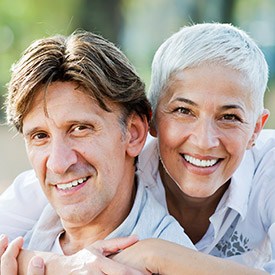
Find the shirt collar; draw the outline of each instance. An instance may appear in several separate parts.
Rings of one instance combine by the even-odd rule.
[[[230,208],[236,211],[240,214],[242,219],[244,219],[246,215],[248,206],[248,201],[251,190],[251,183],[253,178],[254,170],[250,168],[254,166],[255,162],[252,154],[250,150],[247,150],[244,155],[243,159],[241,163],[231,178],[231,181],[228,189],[225,193],[218,207],[216,212],[225,211]]]
[[[137,174],[141,179],[144,185],[150,188],[155,186],[157,183],[158,170],[159,162],[159,155],[157,147],[157,139],[148,134],[148,136],[144,148],[139,156],[139,159],[137,167]]]

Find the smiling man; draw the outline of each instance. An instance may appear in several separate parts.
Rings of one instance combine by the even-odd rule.
[[[98,36],[88,32],[76,32],[68,37],[56,36],[36,41],[28,48],[13,69],[7,101],[7,112],[9,121],[23,134],[29,159],[42,188],[50,204],[45,208],[36,225],[24,238],[26,248],[68,255],[75,253],[98,240],[138,234],[140,239],[152,237],[167,239],[193,248],[191,241],[187,238],[179,224],[168,213],[150,194],[139,181],[135,173],[137,158],[146,140],[150,115],[150,106],[145,95],[143,84],[124,55],[111,43]],[[111,268],[118,268],[118,275],[124,268],[118,264]],[[133,272],[131,268],[125,267],[126,272]]]

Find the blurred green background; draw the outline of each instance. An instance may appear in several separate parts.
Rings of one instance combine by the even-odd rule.
[[[265,98],[266,106],[271,112],[271,117],[266,127],[275,129],[275,30],[275,0],[138,0],[11,0],[0,0],[0,106],[3,106],[5,90],[5,85],[9,80],[11,66],[20,56],[22,52],[33,40],[58,33],[66,35],[79,28],[95,32],[102,35],[113,42],[122,49],[135,66],[148,88],[150,76],[150,65],[155,51],[164,40],[183,25],[202,22],[223,22],[232,23],[248,32],[257,42],[265,54],[270,70],[269,88]],[[22,139],[2,125],[0,129],[0,192],[7,186],[18,173],[29,167],[25,154]],[[0,111],[0,122],[3,124],[5,120],[3,107]]]

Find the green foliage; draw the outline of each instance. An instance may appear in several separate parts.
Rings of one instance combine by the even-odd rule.
[[[74,24],[75,20],[74,13],[82,2],[78,0],[55,0],[57,1],[49,0],[46,1],[42,0],[1,0],[0,3],[0,65],[0,106],[2,106],[4,100],[2,95],[5,94],[5,84],[9,81],[11,65],[19,58],[23,50],[34,40],[46,36],[53,35],[57,33],[68,34],[77,27]]]
[[[170,35],[184,25],[199,22],[211,22],[216,21],[233,23],[248,32],[260,45],[266,55],[270,70],[270,94],[274,94],[274,86],[271,82],[275,75],[275,39],[273,27],[275,23],[274,14],[275,0],[228,0],[224,1],[216,0],[124,0],[0,0],[0,107],[3,103],[3,97],[1,97],[5,92],[5,84],[9,81],[11,64],[19,58],[21,53],[33,40],[58,33],[67,35],[77,28],[83,28],[100,34],[114,42],[124,51],[148,86],[150,79],[150,67],[153,56],[159,45]],[[273,110],[274,106],[268,106],[274,99],[267,95],[267,107]],[[1,106],[0,108],[0,122],[1,120]]]

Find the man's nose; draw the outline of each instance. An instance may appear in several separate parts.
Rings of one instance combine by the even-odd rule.
[[[47,168],[51,170],[53,173],[58,174],[64,174],[69,168],[69,167],[77,162],[77,156],[76,152],[72,149],[70,145],[63,140],[61,139],[54,139],[56,140],[52,140],[50,151],[47,162]]]

